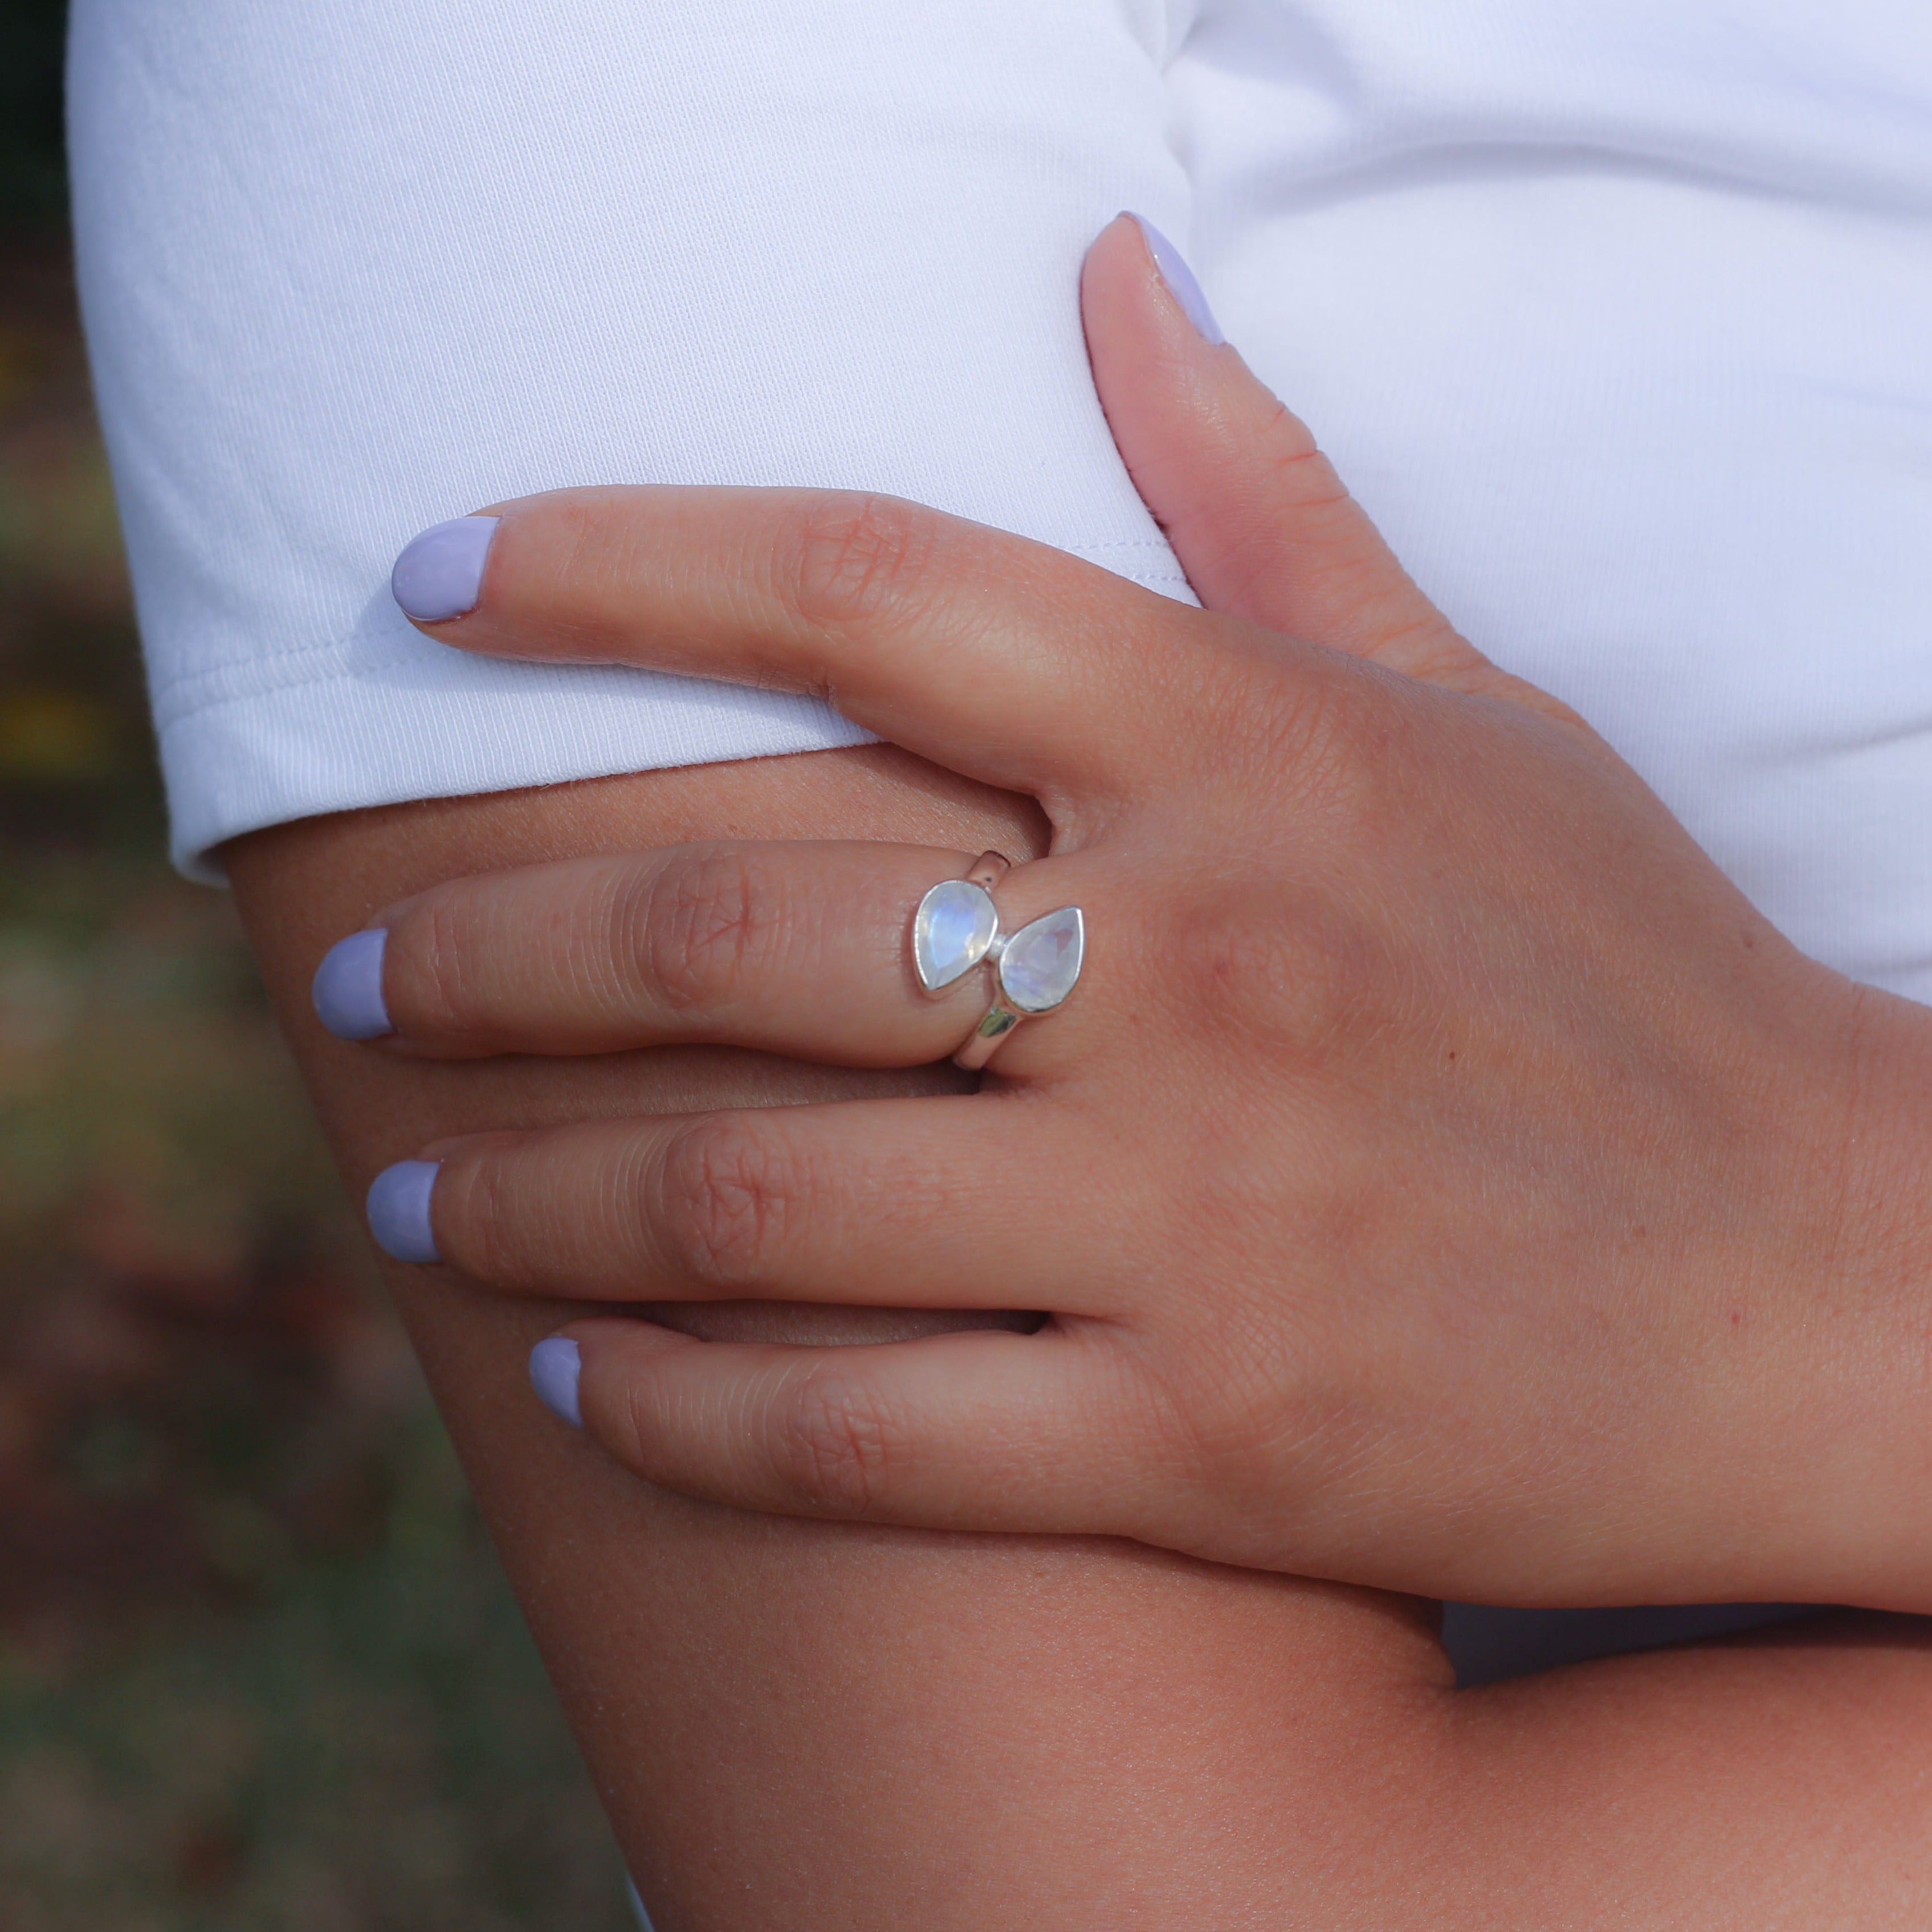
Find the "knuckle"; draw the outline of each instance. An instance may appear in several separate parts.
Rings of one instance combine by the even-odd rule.
[[[1396,680],[1356,658],[1256,633],[1251,626],[1230,625],[1222,633],[1228,647],[1201,668],[1190,704],[1202,724],[1198,740],[1210,783],[1247,795],[1258,789],[1285,809],[1319,812],[1324,817],[1384,794],[1401,770],[1409,715]]]
[[[614,922],[632,959],[640,964],[657,999],[674,1011],[712,1006],[732,999],[772,962],[780,944],[786,916],[782,881],[746,853],[727,848],[682,854],[640,891],[628,916]]]
[[[754,1286],[764,1279],[796,1230],[803,1192],[796,1163],[779,1136],[744,1120],[724,1117],[703,1120],[682,1130],[671,1143],[660,1166],[654,1216],[660,1241],[672,1262],[686,1276],[715,1287],[731,1288]]]
[[[1244,1321],[1238,1316],[1203,1352],[1204,1370],[1214,1379],[1214,1394],[1193,1412],[1192,1452],[1219,1487],[1261,1498],[1304,1488],[1326,1460],[1347,1406],[1339,1378],[1322,1366],[1316,1338],[1258,1311]]]
[[[433,1039],[460,1039],[477,1022],[482,992],[475,980],[475,968],[481,954],[468,909],[446,888],[427,892],[391,929],[386,977],[393,989],[392,998],[412,1031]]]
[[[1319,673],[1276,680],[1266,702],[1232,712],[1218,722],[1232,769],[1249,778],[1266,774],[1274,790],[1287,792],[1299,803],[1331,808],[1372,774],[1378,731],[1350,677]]]
[[[1292,1432],[1298,1393],[1295,1384],[1270,1378],[1269,1370],[1293,1377],[1294,1364],[1283,1361],[1275,1323],[1244,1318],[1240,1306],[1216,1310],[1214,1322],[1199,1325],[1183,1355],[1166,1348],[1150,1349],[1135,1362],[1135,1381],[1122,1406],[1131,1417],[1138,1462],[1178,1486],[1202,1484],[1231,1501],[1245,1492],[1265,1492],[1271,1474],[1280,1482],[1275,1450],[1286,1433]]]
[[[1288,808],[1316,778],[1310,766],[1326,758],[1341,721],[1334,715],[1324,667],[1304,665],[1294,654],[1295,647],[1255,632],[1252,626],[1208,617],[1209,640],[1223,647],[1180,654],[1168,666],[1167,711],[1180,727],[1173,734],[1202,785],[1214,795],[1250,794],[1258,789]]]
[[[523,1260],[519,1237],[521,1224],[501,1152],[487,1148],[442,1162],[436,1181],[437,1234],[446,1261],[477,1278],[507,1288],[520,1286]]]
[[[1246,879],[1198,898],[1174,920],[1166,942],[1186,1009],[1214,1032],[1232,1030],[1254,1043],[1288,1051],[1303,1065],[1333,1059],[1381,1030],[1395,1005],[1394,963],[1374,928],[1317,890]]]
[[[1405,613],[1381,628],[1374,644],[1376,661],[1410,677],[1454,689],[1480,689],[1493,684],[1498,675],[1476,650],[1438,614],[1427,608]]]
[[[1318,1401],[1325,1354],[1318,1339],[1306,1332],[1301,1318],[1306,1312],[1290,1298],[1284,1306],[1273,1298],[1250,1294],[1232,1298],[1205,1352],[1216,1395],[1200,1417],[1198,1440],[1219,1457],[1276,1444]]]
[[[904,615],[923,600],[941,540],[941,520],[921,506],[884,494],[850,492],[812,496],[796,510],[788,547],[791,594],[797,610],[811,623],[840,627]]]
[[[1310,428],[1283,404],[1280,402],[1256,442],[1262,467],[1272,487],[1270,494],[1274,502],[1304,511],[1326,509],[1350,503],[1352,500],[1332,463],[1320,448]]]
[[[770,1447],[773,1465],[780,1484],[798,1500],[842,1514],[863,1515],[878,1504],[908,1459],[908,1436],[904,1419],[876,1386],[838,1370],[818,1370],[801,1376],[786,1393],[774,1416]]]
[[[662,1480],[661,1460],[654,1450],[662,1431],[654,1390],[643,1377],[633,1374],[623,1385],[620,1402],[602,1427],[603,1444],[621,1464],[650,1480]]]

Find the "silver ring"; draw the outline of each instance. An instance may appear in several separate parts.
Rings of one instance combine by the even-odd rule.
[[[1020,1020],[1053,1012],[1071,994],[1084,964],[1084,917],[1080,908],[1068,905],[1048,913],[1010,935],[1003,934],[992,892],[1011,866],[998,852],[982,854],[962,878],[937,884],[922,898],[912,923],[912,952],[916,974],[928,994],[937,995],[983,962],[994,968],[994,1002],[952,1058],[964,1069],[982,1068]]]

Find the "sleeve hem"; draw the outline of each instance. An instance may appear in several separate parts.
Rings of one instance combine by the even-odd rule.
[[[224,883],[216,848],[244,832],[308,817],[430,798],[469,796],[662,768],[768,756],[871,742],[871,735],[814,699],[610,668],[488,664],[448,654],[449,666],[406,665],[407,689],[393,678],[344,675],[198,708],[163,725],[160,751],[172,812],[171,856],[186,876],[207,884]]]

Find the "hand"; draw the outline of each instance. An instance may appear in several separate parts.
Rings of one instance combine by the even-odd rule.
[[[1051,856],[1010,873],[997,895],[1006,931],[1060,905],[1084,908],[1088,958],[1072,998],[1006,1039],[980,1094],[610,1122],[443,1143],[390,1185],[417,1190],[416,1251],[512,1292],[623,1300],[735,1298],[1044,1311],[1042,1327],[835,1350],[700,1343],[635,1318],[573,1322],[582,1424],[617,1457],[656,1482],[760,1509],[946,1527],[1118,1534],[1214,1558],[1413,1591],[1530,1603],[1805,1597],[1914,1606],[1928,1593],[1922,1231],[1904,1175],[1921,1154],[1927,1017],[1803,959],[1741,898],[1629,769],[1564,707],[1487,664],[1407,580],[1306,437],[1233,354],[1193,335],[1128,229],[1096,244],[1085,292],[1096,375],[1124,453],[1210,610],[1186,609],[1052,550],[890,500],[803,493],[662,489],[568,491],[500,506],[478,603],[432,635],[516,658],[615,662],[824,692],[851,719],[940,764],[1039,799],[1054,828]],[[380,982],[393,1052],[585,1053],[700,1040],[855,1065],[919,1064],[958,1047],[987,1003],[982,972],[931,1000],[912,979],[906,932],[920,895],[971,855],[909,847],[793,844],[701,846],[455,882],[386,916]]]

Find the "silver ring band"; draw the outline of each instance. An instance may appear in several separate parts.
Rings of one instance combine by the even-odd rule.
[[[1012,867],[1012,862],[997,851],[988,850],[980,854],[963,876],[967,882],[977,886],[990,895]]]
[[[986,1066],[1007,1035],[1024,1016],[998,997],[959,1049],[951,1056],[954,1064],[963,1069],[974,1071]]]

